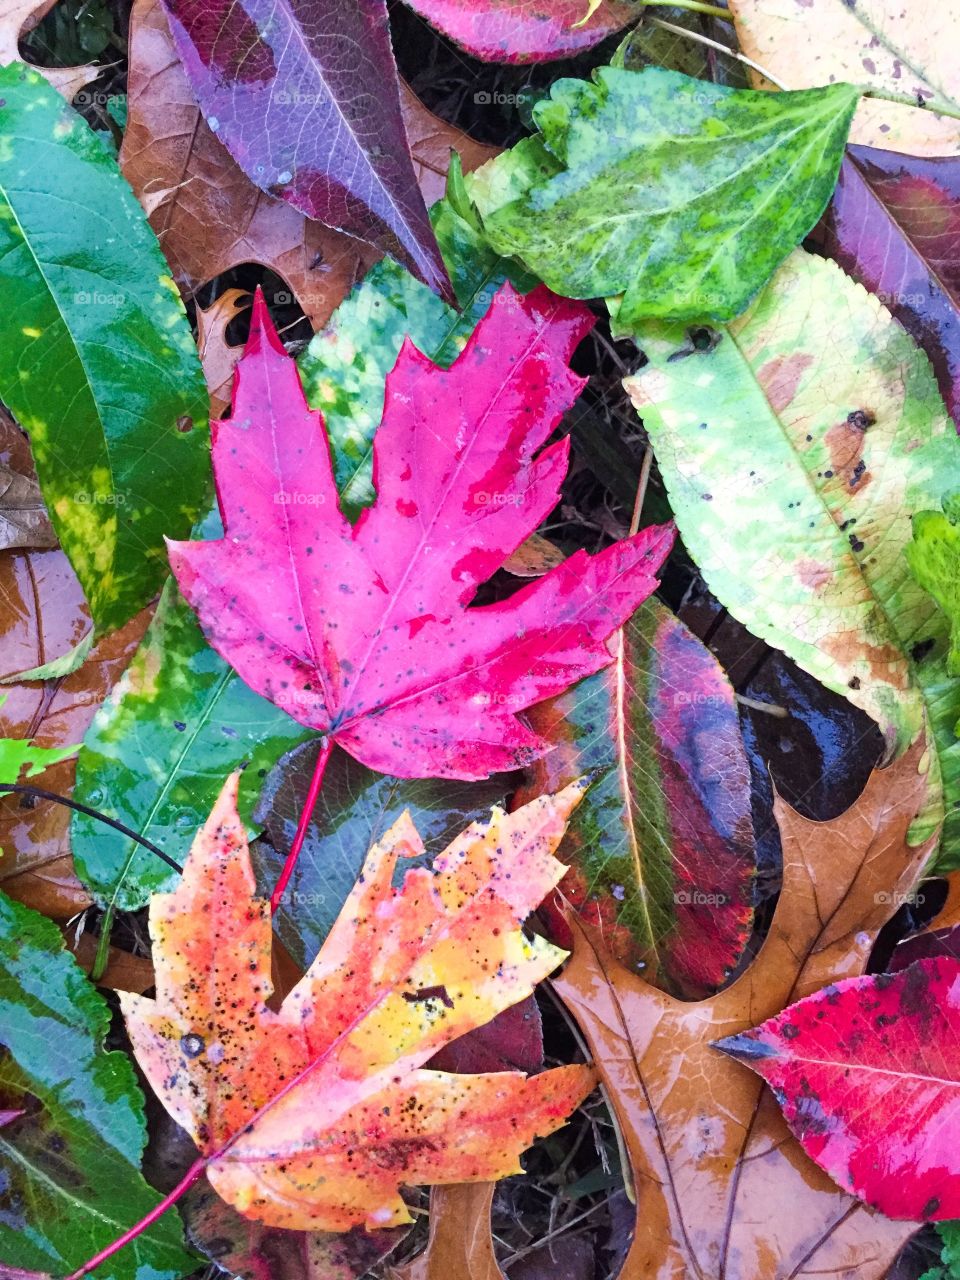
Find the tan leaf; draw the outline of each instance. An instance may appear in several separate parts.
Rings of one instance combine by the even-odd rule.
[[[853,84],[945,104],[960,110],[960,61],[955,47],[960,18],[960,0],[941,0],[935,5],[906,6],[895,0],[747,0],[730,0],[729,9],[734,18],[741,51],[775,76],[787,88],[800,89],[846,81]],[[960,120],[922,109],[875,99],[864,99],[858,108],[850,134],[850,142],[923,156],[960,155]],[[755,87],[773,88],[764,77],[751,73]]]
[[[784,885],[768,936],[755,961],[734,984],[708,1000],[685,1004],[655,989],[610,958],[599,936],[570,915],[575,941],[573,958],[553,985],[582,1025],[621,1128],[636,1186],[638,1227],[621,1275],[632,1280],[782,1280],[802,1278],[880,1280],[916,1226],[888,1220],[842,1192],[808,1159],[791,1135],[772,1096],[751,1071],[713,1049],[710,1042],[747,1029],[830,982],[862,973],[877,933],[918,879],[931,845],[908,846],[907,828],[922,804],[925,788],[921,747],[915,744],[893,766],[873,772],[859,800],[837,819],[819,824],[803,818],[778,798],[774,807],[783,843]]]
[[[197,308],[198,350],[211,400],[210,415],[213,419],[223,417],[230,408],[233,371],[243,352],[243,344],[228,345],[225,333],[229,324],[252,305],[252,295],[241,289],[228,289],[214,300],[208,308]]]
[[[490,1216],[495,1184],[491,1183],[441,1185],[432,1189],[430,1200],[430,1234],[427,1247],[417,1258],[402,1266],[389,1269],[390,1280],[503,1280],[503,1275],[496,1260],[493,1247]]]

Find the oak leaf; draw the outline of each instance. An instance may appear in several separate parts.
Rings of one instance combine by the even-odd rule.
[[[731,986],[703,1002],[684,1003],[652,987],[611,959],[597,933],[570,917],[575,936],[574,956],[553,986],[580,1022],[621,1127],[637,1191],[638,1226],[622,1274],[656,1280],[683,1275],[708,1280],[774,1280],[857,1276],[859,1280],[880,1280],[914,1227],[886,1219],[836,1187],[793,1140],[771,1093],[742,1064],[717,1052],[711,1042],[741,1033],[831,982],[854,977],[863,972],[877,933],[920,876],[932,842],[909,846],[906,833],[925,796],[921,746],[915,743],[894,765],[873,772],[858,802],[834,820],[820,823],[803,818],[778,798],[774,807],[783,842],[783,888],[767,938],[755,960]]]
[[[658,584],[654,574],[673,544],[673,526],[652,527],[591,557],[582,551],[501,603],[468,608],[479,586],[553,509],[568,462],[568,438],[541,449],[583,384],[566,362],[592,321],[586,309],[539,289],[524,298],[505,284],[452,367],[441,371],[407,342],[388,378],[383,419],[373,444],[377,502],[352,526],[340,511],[322,417],[307,409],[295,364],[283,351],[260,297],[235,387],[232,417],[214,426],[213,459],[226,537],[213,542],[170,542],[170,561],[182,593],[197,613],[208,640],[248,685],[374,769],[400,776],[479,778],[529,762],[549,748],[517,715],[612,660],[605,640]]]
[[[420,855],[423,846],[409,818],[401,818],[370,852],[361,874],[315,962],[276,1012],[268,1008],[271,936],[269,903],[256,897],[245,832],[236,810],[237,775],[232,776],[194,844],[176,891],[152,898],[150,920],[157,974],[156,1000],[124,993],[119,997],[136,1057],[166,1109],[200,1146],[208,1179],[221,1197],[247,1215],[273,1226],[315,1230],[386,1227],[410,1220],[398,1190],[401,1183],[483,1181],[519,1171],[519,1154],[536,1136],[554,1131],[594,1086],[594,1072],[585,1066],[564,1066],[531,1078],[516,1072],[460,1076],[423,1069],[437,1050],[526,996],[566,955],[541,938],[526,939],[519,926],[566,870],[552,855],[584,787],[580,783],[508,815],[495,808],[489,822],[471,824],[427,869],[408,870],[399,889],[391,887],[398,857]]]

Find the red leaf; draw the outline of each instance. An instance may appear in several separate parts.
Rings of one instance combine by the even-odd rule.
[[[490,1072],[517,1070],[532,1074],[542,1069],[544,1064],[542,1021],[535,997],[531,995],[500,1013],[488,1023],[474,1029],[442,1049],[430,1061],[430,1069],[463,1074],[479,1074]]]
[[[895,975],[886,974],[842,980],[796,1003],[754,1029],[716,1042],[716,1047],[746,1063],[772,1087],[792,1131],[809,1156],[842,1187],[894,1220],[940,1220],[960,1217],[960,1147],[956,1139],[960,1090],[960,966],[952,959],[926,959]]]
[[[621,0],[604,0],[588,20],[579,25],[588,9],[587,0],[407,0],[408,5],[475,57],[489,61],[511,63],[541,62],[567,57],[592,47],[636,17],[636,7]]]
[[[374,441],[374,477],[379,499],[351,526],[339,510],[321,414],[307,409],[294,362],[283,351],[259,298],[246,352],[238,367],[231,420],[213,425],[214,466],[226,537],[215,542],[170,542],[170,560],[182,592],[196,611],[209,641],[251,687],[376,770],[402,776],[480,777],[527,763],[549,748],[516,714],[611,661],[605,640],[658,584],[654,574],[673,544],[673,526],[652,527],[592,557],[581,551],[504,602],[467,609],[478,587],[553,509],[567,464],[567,438],[539,451],[582,386],[566,361],[592,321],[586,308],[539,289],[524,299],[505,284],[452,368],[441,371],[407,341],[387,382],[383,422]]]
[[[836,191],[823,221],[824,247],[848,273],[878,295],[930,357],[950,412],[960,428],[960,182],[960,159],[953,157],[924,159],[853,145],[843,163]]]
[[[264,192],[287,201],[309,217],[376,245],[452,299],[448,278],[418,187],[401,116],[399,80],[391,46],[385,0],[286,0],[163,0],[175,45],[208,125],[247,175]]]

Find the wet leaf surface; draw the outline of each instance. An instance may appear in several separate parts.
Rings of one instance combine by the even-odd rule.
[[[445,292],[449,285],[414,172],[400,110],[399,82],[390,41],[385,0],[345,7],[334,0],[305,0],[296,6],[277,7],[268,0],[164,0],[173,41],[209,127],[251,181],[264,192],[285,201],[310,218],[372,244],[404,264],[432,287]]]
[[[51,922],[0,894],[0,1107],[23,1113],[0,1130],[0,1161],[4,1182],[4,1211],[0,1224],[0,1252],[8,1265],[63,1275],[113,1239],[160,1200],[138,1172],[146,1136],[142,1097],[128,1056],[102,1047],[109,1024],[109,1008],[64,949],[60,933]],[[171,1213],[97,1271],[104,1280],[169,1280],[190,1272],[195,1262],[182,1246],[179,1220]]]
[[[776,810],[784,849],[784,886],[767,938],[757,957],[731,986],[707,1000],[685,1004],[650,986],[609,957],[597,932],[569,917],[576,939],[573,957],[553,985],[580,1022],[619,1120],[638,1191],[637,1228],[622,1273],[658,1279],[689,1274],[720,1280],[783,1280],[788,1277],[882,1277],[913,1228],[878,1215],[837,1188],[792,1139],[771,1095],[741,1064],[718,1054],[711,1041],[738,1034],[826,984],[863,973],[876,934],[895,909],[892,897],[910,892],[922,870],[930,845],[908,846],[906,834],[926,792],[916,745],[890,768],[874,772],[856,805],[836,819],[820,824],[802,818],[779,799]]]
[[[956,424],[960,427],[960,270],[957,247],[960,242],[960,158],[918,158],[867,147],[852,146],[842,164],[838,184],[816,236],[823,249],[851,275],[882,300],[932,360],[942,394]]]
[[[653,527],[590,558],[583,551],[501,603],[465,610],[479,586],[552,510],[567,463],[568,442],[562,439],[534,457],[582,386],[566,362],[591,321],[584,309],[540,291],[523,298],[504,285],[452,369],[443,372],[407,344],[390,376],[384,419],[373,448],[378,500],[354,527],[340,514],[320,417],[306,409],[295,365],[281,347],[260,303],[234,395],[233,417],[218,426],[213,454],[226,535],[222,541],[170,544],[171,563],[182,593],[196,610],[207,638],[247,683],[304,724],[323,732],[371,768],[402,776],[479,778],[526,763],[546,748],[515,714],[611,660],[604,639],[657,584],[653,575],[672,544],[671,526]],[[426,447],[431,468],[413,467]],[[284,406],[283,435],[275,415]]]
[[[408,870],[400,889],[391,888],[397,858],[424,852],[414,825],[403,817],[369,853],[363,871],[314,964],[277,1012],[268,1009],[270,936],[269,903],[256,897],[244,830],[235,809],[237,778],[233,775],[195,842],[175,893],[151,901],[151,926],[157,975],[157,1000],[122,994],[120,1000],[135,1053],[156,1094],[201,1149],[209,1182],[223,1199],[265,1225],[301,1230],[388,1227],[410,1221],[397,1186],[422,1182],[486,1181],[519,1170],[519,1153],[538,1135],[554,1131],[594,1086],[592,1070],[569,1065],[529,1078],[520,1073],[451,1076],[422,1069],[437,1050],[526,996],[564,957],[549,942],[525,938],[519,925],[564,873],[552,854],[583,788],[573,787],[509,815],[495,809],[488,823],[471,825],[428,870]]]
[[[770,95],[718,86],[654,67],[638,72],[609,67],[596,70],[593,82],[561,79],[533,109],[546,173],[504,202],[483,206],[485,232],[496,250],[518,258],[556,292],[579,299],[624,294],[619,304],[620,325],[629,327],[644,317],[726,321],[739,314],[781,261],[816,224],[832,192],[858,93],[845,83],[809,93]],[[711,133],[709,151],[703,148],[704,131]],[[497,165],[516,163],[508,152]]]
[[[839,981],[793,1004],[757,1027],[718,1041],[716,1046],[757,1072],[774,1091],[791,1131],[808,1155],[842,1187],[889,1217],[911,1221],[960,1217],[960,1168],[953,1120],[958,1084],[958,1007],[960,1003],[960,970],[954,956],[945,955],[916,962],[895,975],[871,975]]]
[[[487,814],[491,805],[503,802],[512,780],[501,777],[467,785],[458,781],[407,779],[385,776],[368,769],[343,751],[331,756],[299,859],[274,918],[275,929],[295,960],[305,969],[323,943],[361,869],[367,851],[405,811],[409,811],[430,857],[443,849],[460,829]],[[295,833],[319,749],[318,739],[296,747],[279,762],[264,783],[255,818],[270,840],[256,843],[252,849],[260,889],[268,896],[278,877]]]
[[[530,797],[587,774],[594,782],[572,819],[559,856],[575,868],[564,881],[563,894],[589,921],[602,928],[613,953],[628,966],[645,965],[647,978],[695,995],[717,986],[737,961],[750,932],[754,858],[748,762],[742,741],[733,690],[712,654],[664,606],[652,601],[641,607],[613,641],[615,660],[608,668],[531,712],[531,724],[556,748],[534,765],[522,795]],[[556,936],[566,946],[565,930]]]

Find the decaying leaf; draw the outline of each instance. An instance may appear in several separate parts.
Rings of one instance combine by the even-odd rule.
[[[953,729],[960,715],[960,685],[944,669],[950,624],[934,602],[911,577],[905,553],[911,534],[910,512],[939,508],[941,496],[960,486],[960,445],[926,358],[881,303],[844,275],[835,264],[798,250],[783,265],[745,315],[723,330],[649,324],[631,330],[649,362],[624,383],[648,430],[684,541],[713,593],[744,625],[871,716],[898,751],[915,738],[926,715],[937,749],[929,777],[931,792],[925,822],[928,833],[941,819],[941,781],[948,802],[941,858],[946,868],[960,857],[960,747]]]
[[[794,1136],[813,1160],[844,1188],[889,1217],[911,1221],[960,1218],[960,1152],[956,1139],[956,1101],[960,1075],[959,1052],[960,969],[955,958],[941,956],[919,960],[899,973],[850,978],[808,995],[758,1026],[717,1042],[716,1046],[757,1072],[772,1088]]]
[[[851,132],[851,142],[919,155],[960,155],[960,120],[936,114],[937,101],[956,111],[960,102],[960,66],[956,57],[955,33],[960,20],[959,0],[941,0],[935,7],[907,6],[891,0],[729,0],[741,50],[790,88],[803,88],[843,81],[915,98],[919,107],[866,98],[859,106]],[[760,74],[752,73],[757,87],[773,87]]]
[[[667,608],[652,600],[645,603],[610,642],[615,654],[612,665],[530,712],[531,726],[555,747],[532,766],[522,797],[556,789],[587,773],[594,782],[570,822],[560,857],[572,865],[562,890],[585,919],[601,927],[610,950],[627,966],[645,965],[645,977],[692,996],[716,987],[737,961],[749,934],[755,865],[748,762],[744,750],[733,689],[713,655]],[[563,930],[555,940],[568,944]]]
[[[232,418],[215,427],[214,462],[226,537],[216,542],[170,542],[170,564],[210,643],[251,687],[376,770],[394,775],[478,778],[528,762],[548,748],[516,714],[611,661],[604,640],[656,586],[654,574],[672,545],[672,526],[652,527],[592,557],[582,551],[500,604],[466,608],[480,585],[555,506],[568,459],[568,438],[540,450],[583,384],[567,366],[570,354],[592,322],[586,309],[539,290],[523,298],[505,284],[450,370],[440,370],[407,342],[388,381],[384,416],[373,447],[378,501],[352,526],[340,512],[321,416],[307,410],[295,364],[284,353],[260,299],[235,388]]]
[[[173,42],[209,127],[255,186],[318,221],[371,244],[400,261],[431,287],[449,294],[449,282],[416,180],[400,110],[399,81],[391,44],[386,0],[370,0],[345,6],[333,0],[313,0],[307,5],[274,5],[271,0],[164,0]]]
[[[637,1196],[637,1230],[621,1275],[657,1280],[689,1275],[711,1280],[881,1279],[913,1227],[882,1217],[836,1187],[793,1140],[770,1092],[741,1064],[717,1052],[710,1042],[739,1034],[827,984],[862,974],[878,931],[917,881],[931,845],[909,846],[907,832],[924,799],[923,752],[919,742],[888,768],[874,772],[858,802],[838,818],[821,824],[804,819],[778,798],[775,808],[783,845],[784,885],[768,935],[756,959],[731,986],[707,1000],[687,1004],[658,991],[611,959],[595,931],[569,917],[576,938],[573,957],[554,985],[583,1028],[619,1122],[633,1173]]]
[[[229,409],[234,370],[242,354],[242,344],[232,345],[228,343],[226,333],[228,326],[252,304],[251,294],[243,290],[230,288],[223,292],[206,309],[197,305],[196,314],[198,351],[210,397],[210,418],[219,418]]]
[[[409,6],[475,57],[488,61],[516,63],[549,61],[574,55],[593,46],[628,23],[637,11],[624,0],[460,0],[407,0]]]
[[[0,0],[0,66],[22,60],[19,48],[20,39],[34,29],[55,6],[59,0]],[[101,68],[95,64],[74,67],[38,67],[34,68],[69,100],[81,89],[100,74]]]
[[[48,516],[29,451],[18,428],[6,412],[0,409],[0,550],[27,549],[49,549],[57,546],[57,539]]]
[[[391,1280],[465,1280],[504,1280],[494,1253],[490,1219],[495,1186],[491,1183],[478,1183],[434,1187],[430,1200],[430,1235],[427,1247],[419,1256],[403,1266],[389,1269]]]
[[[509,814],[495,809],[488,823],[471,825],[435,860],[433,871],[409,870],[398,890],[391,883],[398,856],[419,856],[423,847],[409,818],[402,818],[370,852],[363,872],[314,963],[277,1012],[269,1010],[270,904],[256,897],[244,829],[236,810],[237,775],[232,776],[199,835],[175,893],[154,896],[150,916],[157,976],[157,999],[120,995],[128,1031],[144,1073],[174,1119],[191,1134],[204,1156],[207,1176],[219,1195],[244,1213],[273,1227],[338,1231],[358,1224],[383,1228],[410,1220],[397,1189],[401,1183],[483,1181],[518,1171],[518,1156],[536,1135],[554,1131],[593,1087],[594,1073],[584,1066],[567,1066],[531,1078],[518,1073],[461,1076],[425,1070],[423,1065],[443,1046],[522,998],[565,957],[542,938],[527,939],[518,926],[562,876],[565,868],[552,857],[583,784]]]

